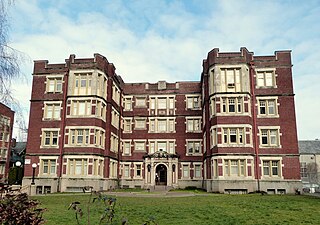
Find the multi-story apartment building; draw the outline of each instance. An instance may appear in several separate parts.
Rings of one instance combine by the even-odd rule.
[[[175,188],[190,186],[202,187],[211,192],[236,192],[245,193],[259,190],[273,193],[282,192],[291,193],[301,186],[300,181],[299,159],[291,68],[291,51],[280,51],[271,56],[255,56],[245,48],[241,48],[240,52],[230,53],[220,53],[218,49],[214,49],[208,53],[207,59],[203,61],[203,69],[200,82],[183,82],[169,83],[162,81],[155,83],[125,83],[115,72],[115,67],[104,57],[98,54],[88,59],[77,59],[72,54],[63,64],[50,64],[46,61],[35,61],[34,67],[27,149],[26,157],[33,163],[37,163],[35,185],[39,191],[75,191],[87,185],[104,190],[117,186],[151,188],[157,185],[164,185]],[[32,173],[32,167],[26,164],[24,184],[30,184]]]
[[[0,180],[4,181],[7,179],[10,163],[10,158],[9,160],[11,145],[11,141],[13,128],[14,116],[14,112],[10,108],[5,105],[1,103],[0,104]]]

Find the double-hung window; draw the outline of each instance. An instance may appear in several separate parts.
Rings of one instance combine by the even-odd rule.
[[[59,130],[45,130],[45,128],[42,132],[42,146],[45,147],[58,147],[58,142]]]
[[[258,111],[260,116],[276,116],[277,114],[277,103],[276,99],[258,99],[259,107],[259,111]]]
[[[244,138],[244,133],[245,129],[243,128],[223,128],[223,143],[226,144],[243,144],[245,143]]]
[[[276,87],[276,77],[275,70],[273,69],[268,70],[264,70],[258,69],[256,72],[256,85],[258,88],[263,87]]]
[[[279,177],[281,173],[280,174],[281,169],[280,160],[263,160],[263,176],[270,177]]]
[[[260,146],[263,147],[279,147],[280,145],[279,133],[279,129],[260,129]]]
[[[187,132],[201,132],[201,118],[187,118]]]
[[[62,84],[63,80],[62,77],[47,77],[46,86],[46,92],[51,93],[61,93],[62,91]]]
[[[55,103],[46,102],[45,104],[44,111],[44,119],[49,120],[59,120],[60,118],[61,106],[61,102]]]

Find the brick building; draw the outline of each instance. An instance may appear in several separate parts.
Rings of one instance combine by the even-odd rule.
[[[26,159],[37,164],[35,184],[38,192],[77,191],[86,185],[105,190],[116,186],[150,188],[159,185],[163,185],[173,188],[182,188],[188,186],[202,187],[211,192],[246,193],[259,190],[275,193],[282,192],[291,193],[301,186],[300,181],[299,159],[291,68],[291,51],[280,51],[271,56],[256,56],[245,48],[241,48],[240,52],[220,53],[218,49],[212,49],[204,61],[200,82],[183,82],[169,83],[162,81],[155,83],[126,83],[116,74],[114,65],[101,55],[95,53],[94,58],[77,59],[72,54],[63,64],[50,64],[46,61],[35,61],[33,79]],[[32,174],[31,165],[26,165],[24,183],[29,185]]]
[[[9,155],[10,157],[11,141],[13,128],[14,116],[14,112],[10,108],[5,105],[1,103],[0,104],[0,180],[4,182],[7,178],[9,170],[10,162]]]

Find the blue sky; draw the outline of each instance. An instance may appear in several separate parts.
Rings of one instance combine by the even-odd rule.
[[[246,47],[257,55],[272,55],[277,50],[292,50],[293,68],[298,134],[300,140],[320,138],[320,121],[318,117],[320,110],[319,92],[320,88],[319,76],[320,66],[320,1],[262,1],[234,0],[216,1],[212,0],[176,1],[147,0],[137,1],[77,0],[16,0],[14,6],[10,10],[11,24],[10,45],[27,54],[28,58],[22,66],[23,73],[28,77],[28,82],[16,82],[14,87],[16,97],[22,101],[27,112],[29,105],[33,65],[32,60],[47,59],[51,63],[62,63],[71,53],[79,57],[93,57],[93,53],[99,53],[107,57],[109,61],[115,64],[117,73],[122,76],[125,82],[156,82],[160,80],[166,80],[170,82],[188,80],[200,80],[202,61],[210,50],[214,48],[219,48],[221,52],[228,51],[239,51],[240,47]]]

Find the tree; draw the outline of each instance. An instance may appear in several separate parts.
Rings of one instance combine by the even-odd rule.
[[[15,113],[16,123],[20,129],[26,130],[26,126],[23,114],[23,110],[18,100],[14,98],[11,86],[12,80],[23,77],[20,72],[20,68],[19,63],[23,62],[24,55],[23,53],[13,48],[9,44],[9,32],[8,11],[9,7],[13,4],[14,0],[1,0],[0,3],[0,101],[11,108]]]

